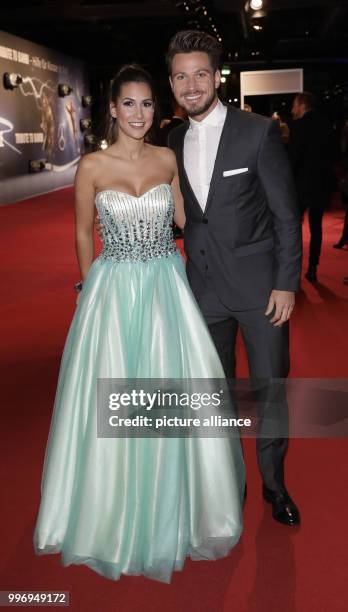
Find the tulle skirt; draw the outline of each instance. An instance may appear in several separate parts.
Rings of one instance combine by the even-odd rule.
[[[207,328],[187,281],[183,260],[178,253],[146,262],[118,263],[96,258],[89,272],[67,338],[62,359],[54,408],[46,450],[41,487],[41,501],[34,533],[34,549],[37,554],[60,553],[63,565],[85,564],[103,576],[116,580],[121,574],[142,575],[169,583],[173,571],[182,569],[187,556],[197,560],[208,560],[226,556],[239,540],[242,529],[242,500],[244,489],[244,465],[239,438],[168,437],[106,438],[97,437],[97,378],[224,378],[223,370]]]

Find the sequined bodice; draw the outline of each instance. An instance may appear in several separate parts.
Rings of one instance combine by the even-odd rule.
[[[103,234],[104,247],[99,259],[109,260],[117,262],[126,261],[147,261],[154,258],[164,257],[176,252],[176,246],[173,236],[172,226],[174,210],[174,205],[171,186],[164,183],[154,187],[139,197],[111,189],[102,191],[96,194],[96,206],[102,223],[104,227]]]

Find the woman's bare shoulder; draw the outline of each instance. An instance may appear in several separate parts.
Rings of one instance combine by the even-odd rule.
[[[105,163],[107,159],[103,151],[96,151],[89,153],[85,154],[81,159],[78,165],[78,175],[85,177],[95,179],[103,169]]]
[[[176,167],[176,157],[174,153],[170,148],[161,146],[157,146],[151,145],[152,147],[153,154],[155,155],[167,165],[169,165],[175,169]]]
[[[82,167],[81,166],[87,170],[91,170],[95,167],[99,166],[105,156],[103,151],[94,151],[96,152],[87,153],[82,157],[79,163],[79,167]]]

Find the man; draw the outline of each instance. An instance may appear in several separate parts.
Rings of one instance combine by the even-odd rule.
[[[261,116],[224,106],[218,99],[217,90],[220,84],[219,66],[221,47],[215,38],[202,32],[184,31],[175,35],[170,43],[167,56],[170,83],[176,100],[187,112],[190,120],[169,134],[169,145],[176,153],[179,169],[180,183],[185,203],[186,222],[184,236],[188,278],[216,345],[227,377],[235,376],[235,345],[237,330],[240,326],[247,351],[251,377],[255,379],[286,378],[289,368],[288,321],[295,304],[295,292],[299,287],[301,263],[301,227],[293,180],[276,122]],[[257,441],[258,462],[263,480],[263,497],[273,505],[273,518],[288,525],[300,523],[299,511],[285,488],[283,468],[287,437],[259,437]],[[259,415],[272,415],[271,394],[266,393]]]
[[[330,192],[330,178],[332,174],[330,170],[331,147],[332,147],[330,131],[328,124],[320,115],[315,108],[316,102],[314,95],[308,92],[297,94],[293,101],[292,110],[293,122],[291,126],[288,150],[294,174],[301,214],[308,208],[308,216],[310,231],[309,265],[305,277],[311,282],[317,282],[317,269],[319,262],[322,240],[322,222],[324,211],[329,204]]]
[[[174,128],[179,126],[187,119],[187,115],[185,110],[174,100],[173,107],[173,115],[171,119],[164,124],[161,128],[160,133],[160,141],[163,146],[167,146],[169,134]]]

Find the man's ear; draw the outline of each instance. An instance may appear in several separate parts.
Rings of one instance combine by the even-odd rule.
[[[169,81],[172,92],[173,90],[173,85],[171,76],[169,76]]]
[[[220,70],[216,70],[214,77],[215,79],[215,87],[217,90],[220,86],[221,82],[221,75]]]

